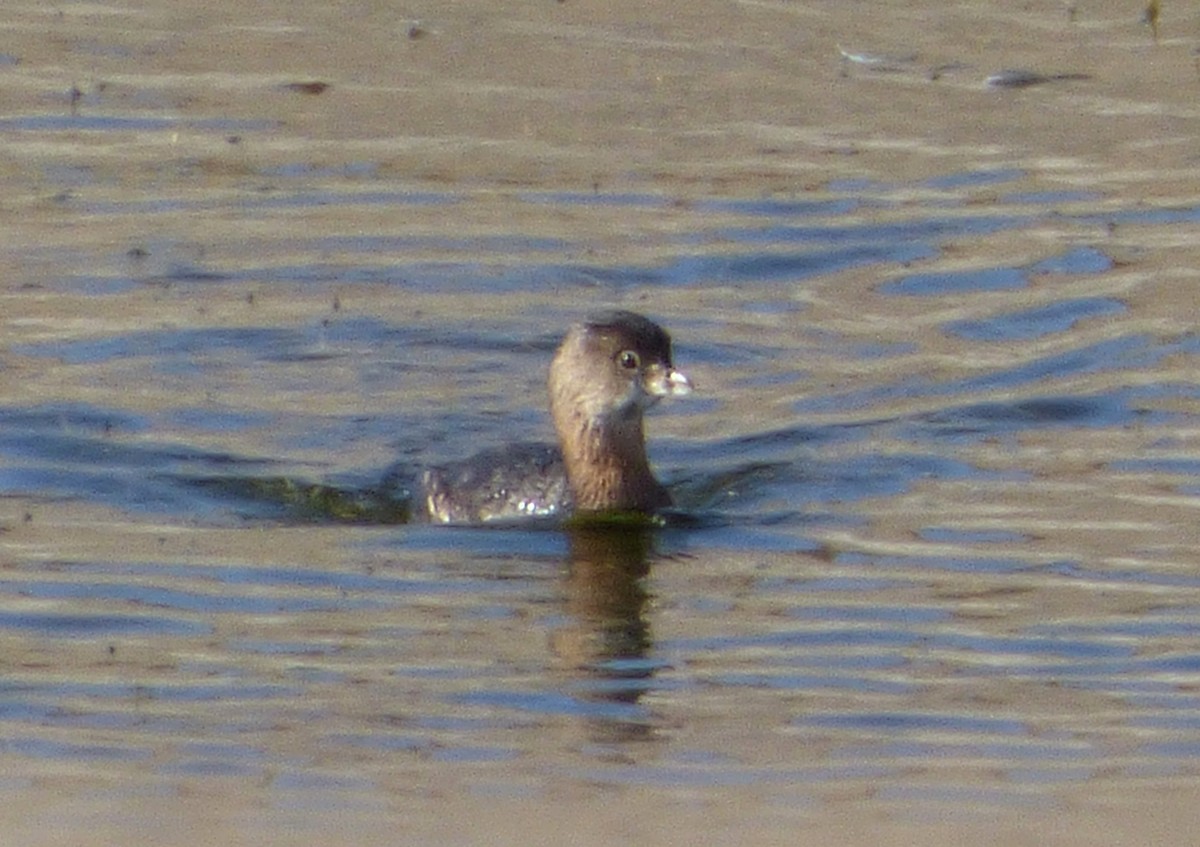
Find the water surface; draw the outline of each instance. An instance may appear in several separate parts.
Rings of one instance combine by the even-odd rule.
[[[740,76],[723,76],[728,103],[699,113],[739,157],[704,148],[675,92],[694,49],[706,68],[729,66],[725,45],[676,33],[664,43],[609,25],[499,21],[490,38],[554,37],[576,56],[599,43],[660,68],[655,94],[554,95],[598,128],[618,103],[677,116],[654,137],[695,141],[674,159],[669,141],[649,160],[627,137],[600,139],[586,157],[555,136],[501,144],[505,116],[477,125],[471,61],[438,84],[439,51],[483,37],[452,16],[396,49],[425,49],[429,86],[448,85],[440,113],[468,123],[417,156],[410,124],[344,122],[366,102],[374,69],[345,50],[331,91],[305,96],[263,68],[238,67],[205,85],[167,72],[196,58],[151,3],[140,26],[104,26],[76,8],[95,35],[60,48],[113,81],[83,87],[71,103],[39,47],[5,68],[36,91],[0,119],[20,169],[1,175],[9,189],[0,380],[0,640],[7,658],[0,707],[6,821],[25,844],[118,844],[153,833],[156,843],[483,843],[578,837],[657,844],[716,835],[736,843],[793,843],[798,830],[854,843],[922,843],[931,822],[1014,836],[1057,820],[1091,843],[1120,843],[1122,825],[1188,819],[1200,759],[1200,575],[1195,558],[1197,339],[1190,279],[1198,194],[1151,202],[1130,187],[1146,173],[949,145],[885,163],[836,148],[836,109],[893,97],[963,97],[986,122],[1003,110],[1037,134],[1045,111],[1013,98],[1050,97],[1103,111],[1071,85],[1007,93],[902,74],[840,77],[832,49],[823,137],[792,150],[785,128],[738,121]],[[544,370],[564,327],[595,307],[641,310],[666,324],[697,393],[659,406],[649,420],[652,459],[680,506],[674,520],[652,531],[597,532],[540,525],[487,528],[414,526],[374,499],[386,474],[548,434]],[[727,36],[768,84],[792,50],[769,26],[738,19]],[[263,53],[288,26],[242,28],[231,9],[212,26]],[[310,38],[323,11],[301,3],[299,32]],[[426,88],[393,82],[380,97],[421,98]],[[452,141],[472,151],[449,178]]]

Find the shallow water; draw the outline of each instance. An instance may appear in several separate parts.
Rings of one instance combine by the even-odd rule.
[[[204,268],[152,276],[59,273],[54,290],[103,302],[153,291],[175,309],[197,289],[204,300],[241,302],[238,327],[196,320],[187,328],[92,326],[81,336],[11,344],[9,372],[52,375],[41,397],[10,388],[0,424],[7,558],[0,623],[12,658],[5,699],[6,759],[35,781],[102,766],[113,794],[244,779],[275,804],[370,804],[401,787],[448,781],[468,796],[551,796],[565,785],[674,793],[756,787],[781,804],[805,806],[828,790],[871,794],[874,803],[907,811],[1053,803],[1047,792],[1072,783],[1193,777],[1199,744],[1200,580],[1193,567],[1191,421],[1199,389],[1169,364],[1196,355],[1193,332],[1148,333],[1105,238],[1075,243],[1097,225],[1087,200],[996,202],[974,210],[966,178],[953,190],[929,185],[840,189],[818,204],[702,202],[677,215],[676,230],[637,245],[654,259],[607,265],[560,261],[586,247],[522,230],[473,244],[468,267],[456,242],[423,245],[446,258],[382,262],[379,243],[341,244],[333,261],[326,234],[259,243],[254,263],[235,269],[240,245],[209,245]],[[641,291],[677,335],[677,359],[702,386],[697,397],[663,405],[650,421],[654,457],[691,524],[635,536],[344,523],[259,480],[322,483],[352,494],[370,491],[391,461],[443,460],[529,432],[546,434],[540,380],[556,334],[580,299],[638,305]],[[1020,231],[1063,243],[1008,265],[987,256],[946,270],[951,246]],[[583,198],[511,196],[517,219],[600,208],[655,209],[654,197]],[[810,317],[818,310],[849,322],[892,311],[916,316],[852,334]],[[326,303],[323,316],[270,314],[271,296]],[[471,208],[471,195],[446,195],[432,205]],[[466,317],[441,283],[473,297]],[[929,190],[922,203],[892,198]],[[327,199],[353,209],[353,193]]]
[[[1074,829],[1081,843],[1122,843],[1123,802],[1154,810],[1159,843],[1186,843],[1200,761],[1200,573],[1196,565],[1197,338],[1189,267],[1200,204],[1188,195],[1152,205],[1096,167],[1072,172],[943,151],[910,179],[842,162],[828,179],[719,192],[679,174],[588,189],[414,177],[367,143],[339,162],[304,133],[326,104],[287,125],[271,105],[167,106],[181,83],[168,77],[91,91],[72,114],[38,99],[0,119],[0,130],[24,159],[8,181],[4,343],[0,358],[0,632],[6,658],[0,716],[5,822],[21,843],[242,843],[473,843],[590,837],[594,842],[694,843],[711,834],[745,843],[794,843],[798,829],[866,843],[944,821],[995,835]],[[607,533],[539,525],[483,529],[408,525],[375,498],[385,474],[548,433],[543,372],[563,327],[590,308],[615,305],[649,313],[667,325],[697,394],[659,405],[649,421],[652,459],[680,505],[665,528]],[[161,29],[108,31],[72,49],[119,61],[109,42],[180,62],[187,53]]]

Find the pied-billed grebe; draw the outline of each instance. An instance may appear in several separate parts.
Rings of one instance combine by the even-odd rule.
[[[560,444],[519,444],[494,450],[457,464],[430,469],[423,473],[415,507],[428,521],[452,523],[472,523],[523,516],[554,515],[584,512],[650,512],[671,505],[671,497],[650,470],[644,444],[643,413],[663,396],[688,394],[693,386],[685,375],[673,367],[670,337],[661,327],[639,314],[618,310],[595,314],[570,328],[551,362],[548,381],[550,408]]]

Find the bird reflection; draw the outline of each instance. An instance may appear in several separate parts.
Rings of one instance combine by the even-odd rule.
[[[645,616],[647,597],[643,579],[648,574],[653,548],[653,535],[649,528],[618,526],[614,527],[574,527],[569,530],[568,574],[566,581],[566,610],[570,620],[551,638],[554,651],[571,672],[579,700],[594,707],[587,710],[598,741],[629,741],[645,737],[653,730],[648,714],[636,704],[649,687],[658,666],[646,657],[653,641]]]

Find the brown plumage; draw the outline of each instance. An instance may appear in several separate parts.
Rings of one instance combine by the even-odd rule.
[[[653,512],[671,504],[670,495],[653,475],[645,452],[643,413],[663,396],[689,394],[692,383],[673,366],[670,337],[661,327],[639,314],[619,310],[595,314],[570,328],[552,360],[548,380],[550,407],[559,442],[557,450],[549,445],[514,445],[456,465],[432,469],[423,475],[420,507],[432,521],[460,523],[574,512]]]

